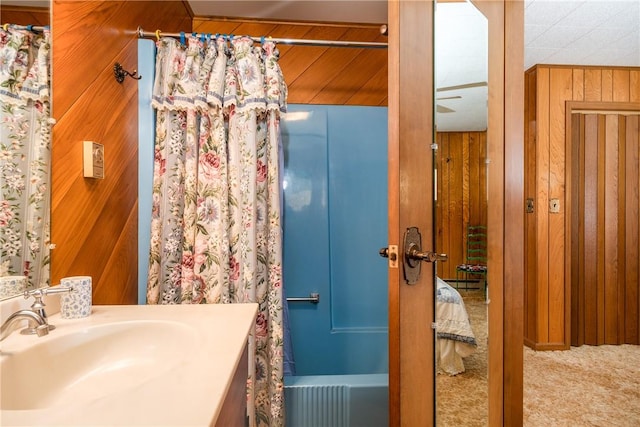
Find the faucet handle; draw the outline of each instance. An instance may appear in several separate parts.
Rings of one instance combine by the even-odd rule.
[[[40,288],[32,290],[24,290],[24,298],[27,299],[32,296],[37,300],[41,300],[42,297],[50,294],[54,294],[68,292],[73,291],[73,287],[66,287],[58,285],[59,286]]]
[[[32,296],[34,297],[34,301],[30,308],[33,311],[40,315],[45,322],[49,330],[55,329],[55,326],[48,323],[48,318],[45,309],[45,305],[42,298],[47,295],[73,291],[73,287],[64,287],[57,285],[59,286],[42,288],[31,290],[24,290],[24,298],[27,299]],[[35,328],[27,328],[20,332],[23,334],[31,334],[38,333]]]

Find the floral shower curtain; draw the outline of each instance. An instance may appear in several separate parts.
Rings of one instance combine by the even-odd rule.
[[[29,287],[40,287],[49,285],[49,265],[50,261],[49,232],[50,156],[51,130],[49,91],[49,70],[50,34],[47,28],[41,34],[8,26],[0,30],[0,218],[0,276],[23,275],[29,278]]]
[[[150,260],[147,299],[150,304],[258,303],[259,309],[254,330],[249,338],[249,351],[256,355],[249,365],[248,398],[248,413],[251,425],[279,426],[284,424],[282,256],[279,175],[280,113],[286,110],[286,87],[278,63],[278,53],[274,43],[268,41],[257,47],[249,37],[204,39],[188,36],[185,45],[174,38],[162,38],[157,43],[156,70],[152,103],[156,111],[156,130]]]

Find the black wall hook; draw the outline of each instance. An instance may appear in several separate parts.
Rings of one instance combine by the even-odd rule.
[[[137,75],[137,71],[135,69],[132,73],[123,69],[121,64],[119,63],[115,63],[114,68],[114,74],[115,78],[119,83],[123,82],[126,76],[129,76],[137,80],[141,80],[142,76]]]

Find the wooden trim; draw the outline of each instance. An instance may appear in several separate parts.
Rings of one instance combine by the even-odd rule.
[[[398,25],[389,25],[388,70],[388,189],[395,189],[399,188],[399,92],[398,88],[400,77],[400,41]],[[400,269],[388,268],[388,319],[389,341],[388,345],[389,357],[389,426],[400,426],[400,336],[398,332],[400,328],[400,301],[399,297],[400,275]],[[399,191],[388,191],[388,219],[389,225],[399,223]],[[388,17],[389,23],[399,23],[399,1],[391,0],[388,4]],[[388,226],[388,244],[400,246],[400,237],[398,227]]]
[[[636,113],[640,112],[640,102],[600,102],[578,101],[566,101],[566,115],[569,116],[573,113],[578,112],[593,113],[602,112],[619,114]],[[568,123],[570,123],[570,119],[568,119]]]
[[[414,1],[401,1],[399,9],[399,79],[397,88],[399,92],[399,119],[398,123],[400,184],[399,189],[399,212],[398,233],[403,235],[409,227],[418,227],[422,236],[422,249],[433,248],[433,187],[431,174],[423,179],[411,179],[433,170],[432,154],[429,148],[434,138],[433,113],[433,85],[419,82],[433,82],[433,34],[423,30],[433,25],[433,0]],[[435,383],[435,330],[424,327],[435,320],[434,270],[432,265],[422,265],[420,278],[416,284],[408,286],[402,278],[399,285],[400,307],[400,424],[408,426],[422,425],[426,422],[434,423],[435,407],[434,391]],[[416,38],[416,29],[421,29],[422,35]],[[400,251],[405,250],[401,242]]]
[[[313,21],[288,20],[284,19],[266,19],[256,18],[236,17],[208,16],[199,15],[193,17],[194,22],[198,21],[216,21],[228,23],[235,23],[240,24],[245,23],[278,25],[297,26],[303,26],[343,28],[356,29],[369,29],[373,28],[379,30],[382,24],[366,23],[335,22]]]
[[[50,12],[48,7],[23,6],[13,5],[1,5],[0,8],[3,14],[2,24],[6,23],[15,24],[15,22],[11,22],[6,20],[5,12],[12,12],[29,13],[42,14],[42,16],[49,16]],[[19,24],[22,25],[30,25],[28,24]]]
[[[622,70],[637,71],[639,67],[629,66],[614,66],[606,65],[608,66],[586,65],[564,64],[546,64],[543,63],[539,64],[535,64],[525,71],[525,73],[528,73],[539,67],[564,69],[565,68],[578,69],[582,69],[598,71],[605,70]]]
[[[1,24],[9,23],[11,24],[45,26],[50,25],[50,12],[49,8],[43,7],[30,7],[0,4],[0,15],[2,18]]]
[[[489,426],[506,425],[505,412],[508,396],[505,392],[505,383],[504,310],[504,226],[505,222],[504,213],[505,202],[504,197],[504,159],[505,61],[504,2],[479,1],[474,3],[488,19],[488,54],[488,80],[489,98],[488,103],[487,156],[489,161],[488,184],[488,197],[490,201],[487,212],[488,232],[488,297],[490,301],[488,311],[488,333],[490,338],[488,344],[488,368]],[[517,371],[510,374],[517,376]]]
[[[537,343],[529,339],[525,338],[524,343],[533,350],[538,351],[550,351],[567,350],[571,349],[569,345],[564,343]]]
[[[522,70],[524,59],[524,1],[504,1],[504,90],[503,94],[504,104],[504,234],[502,253],[504,258],[503,305],[503,332],[504,350],[503,354],[504,426],[523,425],[523,342],[524,320],[524,232],[525,228],[524,191],[524,77]]]
[[[188,0],[182,0],[182,2],[186,11],[188,16],[193,20],[194,16],[194,13]]]
[[[434,136],[433,119],[433,85],[424,83],[433,81],[433,46],[432,33],[427,29],[433,26],[433,0],[393,1],[389,2],[389,133],[389,244],[397,244],[400,253],[404,251],[402,237],[409,227],[417,227],[420,231],[423,250],[430,250],[435,242],[433,234],[433,184],[430,174],[424,179],[424,171],[433,171],[433,157],[429,147]],[[415,284],[409,285],[405,281],[401,255],[399,268],[389,268],[389,378],[390,426],[418,426],[434,424],[435,406],[434,392],[435,380],[435,331],[429,327],[435,318],[434,270],[432,264],[422,264],[420,276]],[[416,37],[416,31],[420,31],[420,37]]]

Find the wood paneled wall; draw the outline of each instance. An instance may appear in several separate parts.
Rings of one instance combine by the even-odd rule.
[[[120,62],[126,70],[135,70],[137,62],[137,37],[135,33],[137,26],[162,28],[167,31],[190,30],[191,18],[188,7],[181,1],[146,2],[142,1],[53,1],[52,13],[53,55],[53,116],[57,121],[53,129],[52,160],[52,242],[57,246],[52,252],[52,283],[56,283],[63,277],[75,275],[90,275],[93,279],[93,300],[95,304],[135,304],[137,300],[137,190],[138,158],[137,81],[129,78],[120,84],[113,76],[114,62]],[[83,178],[82,143],[85,139],[103,144],[105,148],[105,179]]]
[[[571,260],[566,256],[568,231],[565,210],[569,200],[566,188],[566,157],[565,140],[566,124],[565,105],[567,101],[640,102],[640,68],[536,65],[525,73],[525,169],[525,197],[534,200],[534,213],[526,213],[525,222],[526,237],[525,320],[525,343],[535,349],[568,349],[570,342],[570,311],[569,284],[566,278],[567,263]],[[560,206],[559,213],[550,213],[550,199],[558,199]]]
[[[288,104],[317,104],[383,106],[387,106],[387,49],[311,47],[307,46],[290,46],[279,43],[280,58],[279,63],[288,87]],[[270,36],[276,38],[288,38],[330,40],[344,40],[366,42],[387,42],[387,37],[380,34],[380,26],[364,24],[341,24],[274,22],[234,19],[212,18],[195,18],[193,24],[193,31],[205,33],[259,36]]]
[[[487,178],[486,157],[487,143],[486,132],[437,132],[436,137],[438,148],[436,156],[437,178],[436,225],[436,251],[449,254],[448,261],[437,265],[439,276],[444,279],[456,279],[456,266],[466,261],[466,230],[468,225],[487,225]]]
[[[26,7],[0,4],[0,24],[10,23],[11,24],[45,26],[50,24],[50,14],[48,8],[34,7]]]

